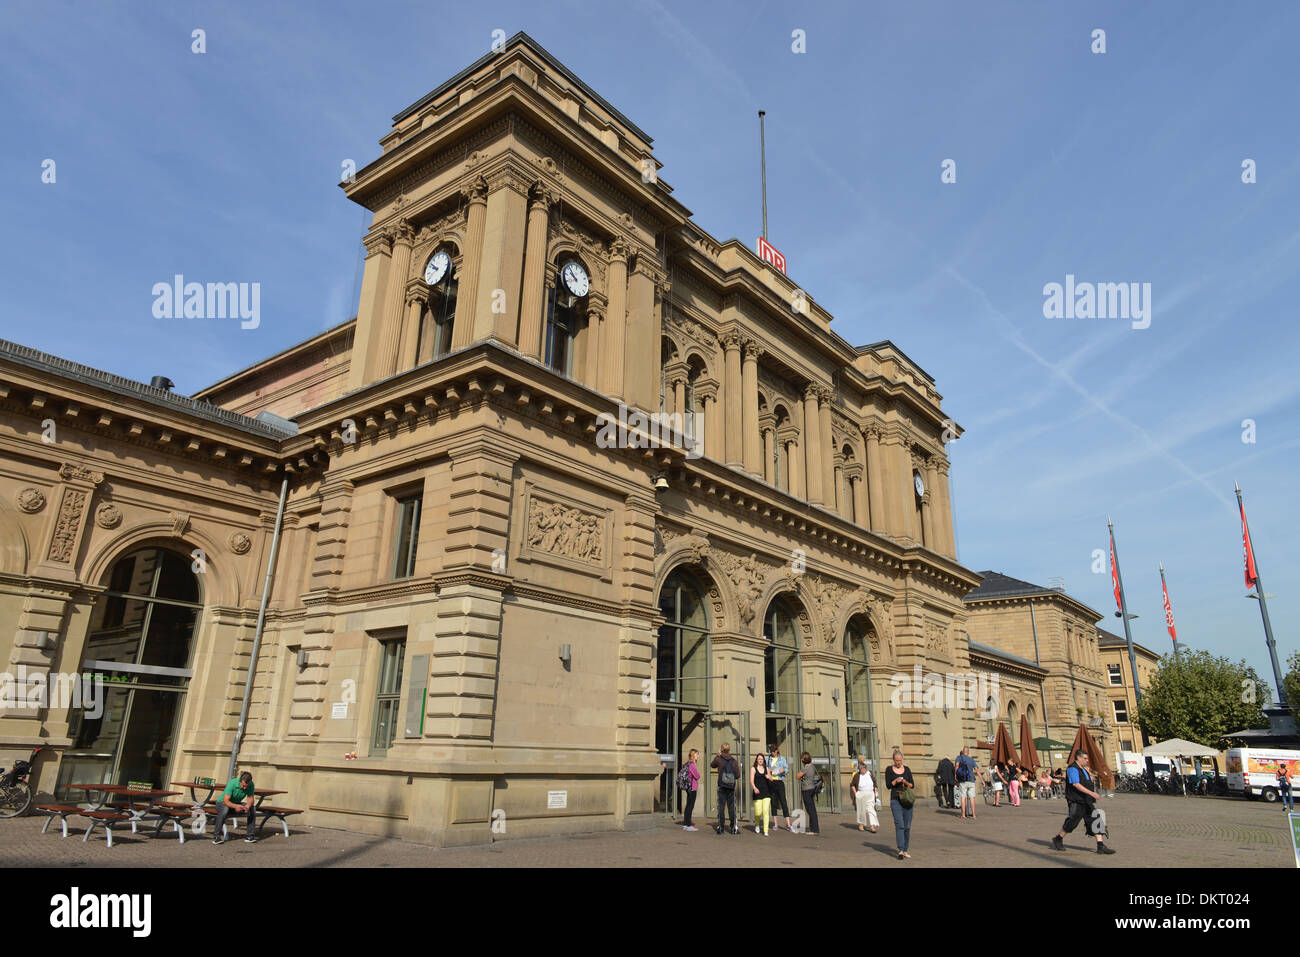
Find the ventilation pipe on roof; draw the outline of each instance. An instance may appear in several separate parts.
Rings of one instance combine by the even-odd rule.
[[[170,391],[174,387],[175,383],[165,376],[153,376],[150,382],[151,387],[166,391]]]

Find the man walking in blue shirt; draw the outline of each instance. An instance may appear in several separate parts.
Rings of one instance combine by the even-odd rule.
[[[1084,822],[1086,832],[1096,837],[1098,854],[1115,854],[1114,850],[1104,843],[1106,828],[1104,813],[1094,806],[1100,795],[1096,792],[1093,777],[1089,770],[1089,759],[1085,750],[1080,749],[1076,752],[1075,761],[1066,771],[1066,794],[1068,814],[1061,831],[1052,840],[1052,847],[1057,850],[1064,850],[1064,836],[1073,831],[1080,821]]]

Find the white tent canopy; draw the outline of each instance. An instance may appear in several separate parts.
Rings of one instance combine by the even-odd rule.
[[[1156,757],[1188,757],[1217,758],[1221,752],[1183,739],[1174,738],[1147,747],[1142,751],[1143,756]]]

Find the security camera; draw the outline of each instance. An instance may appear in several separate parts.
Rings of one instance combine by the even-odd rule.
[[[657,493],[662,493],[667,491],[670,487],[667,478],[661,474],[654,477],[654,488]]]

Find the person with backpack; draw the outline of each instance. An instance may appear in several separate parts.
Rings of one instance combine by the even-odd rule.
[[[800,781],[802,801],[807,820],[807,826],[805,832],[814,836],[819,833],[819,825],[815,801],[817,796],[824,787],[824,782],[812,765],[812,759],[808,751],[804,751],[801,755],[801,761],[802,769],[795,775]]]
[[[780,746],[774,742],[769,745],[769,756],[767,762],[770,775],[771,805],[775,828],[780,829],[778,813],[785,818],[785,828],[793,831],[789,807],[786,799],[785,781],[789,774],[789,766],[787,761],[780,753]]]
[[[735,788],[741,772],[739,764],[730,752],[730,744],[723,743],[710,766],[718,771],[718,820],[714,832],[720,836],[723,832],[724,810],[729,818],[729,831],[734,835],[739,833],[736,816],[737,810]]]
[[[1277,772],[1277,776],[1284,812],[1291,813],[1294,809],[1289,765],[1284,761],[1280,761]]]
[[[869,825],[871,833],[877,833],[879,825],[875,804],[876,800],[876,789],[873,777],[864,757],[860,756],[856,770],[850,781],[850,791],[856,806],[858,829],[862,832]]]
[[[750,773],[749,782],[753,798],[754,808],[755,834],[760,833],[760,824],[762,836],[769,836],[771,816],[770,811],[770,775],[765,758],[761,753],[756,755]]]
[[[1094,806],[1100,795],[1096,792],[1094,779],[1088,767],[1089,758],[1086,751],[1080,748],[1076,753],[1074,762],[1066,771],[1066,793],[1068,816],[1060,832],[1051,840],[1052,847],[1059,851],[1065,850],[1063,842],[1065,835],[1073,831],[1080,821],[1084,822],[1086,833],[1096,837],[1098,854],[1115,854],[1114,850],[1103,843],[1107,830],[1104,812]]]
[[[885,779],[891,795],[891,811],[895,824],[898,859],[909,859],[910,832],[915,804],[914,780],[911,770],[904,764],[902,751],[896,748],[893,753],[893,763],[885,772]]]
[[[686,802],[683,821],[683,830],[690,831],[699,830],[692,823],[692,815],[698,792],[700,774],[697,764],[699,753],[698,749],[690,749],[687,762],[679,771],[677,777],[677,787],[685,793]]]
[[[962,748],[960,755],[957,759],[955,773],[958,791],[958,796],[961,806],[961,816],[964,820],[967,816],[966,811],[967,799],[970,803],[970,819],[976,819],[975,808],[976,782],[979,771],[977,762],[969,755],[969,745]]]

